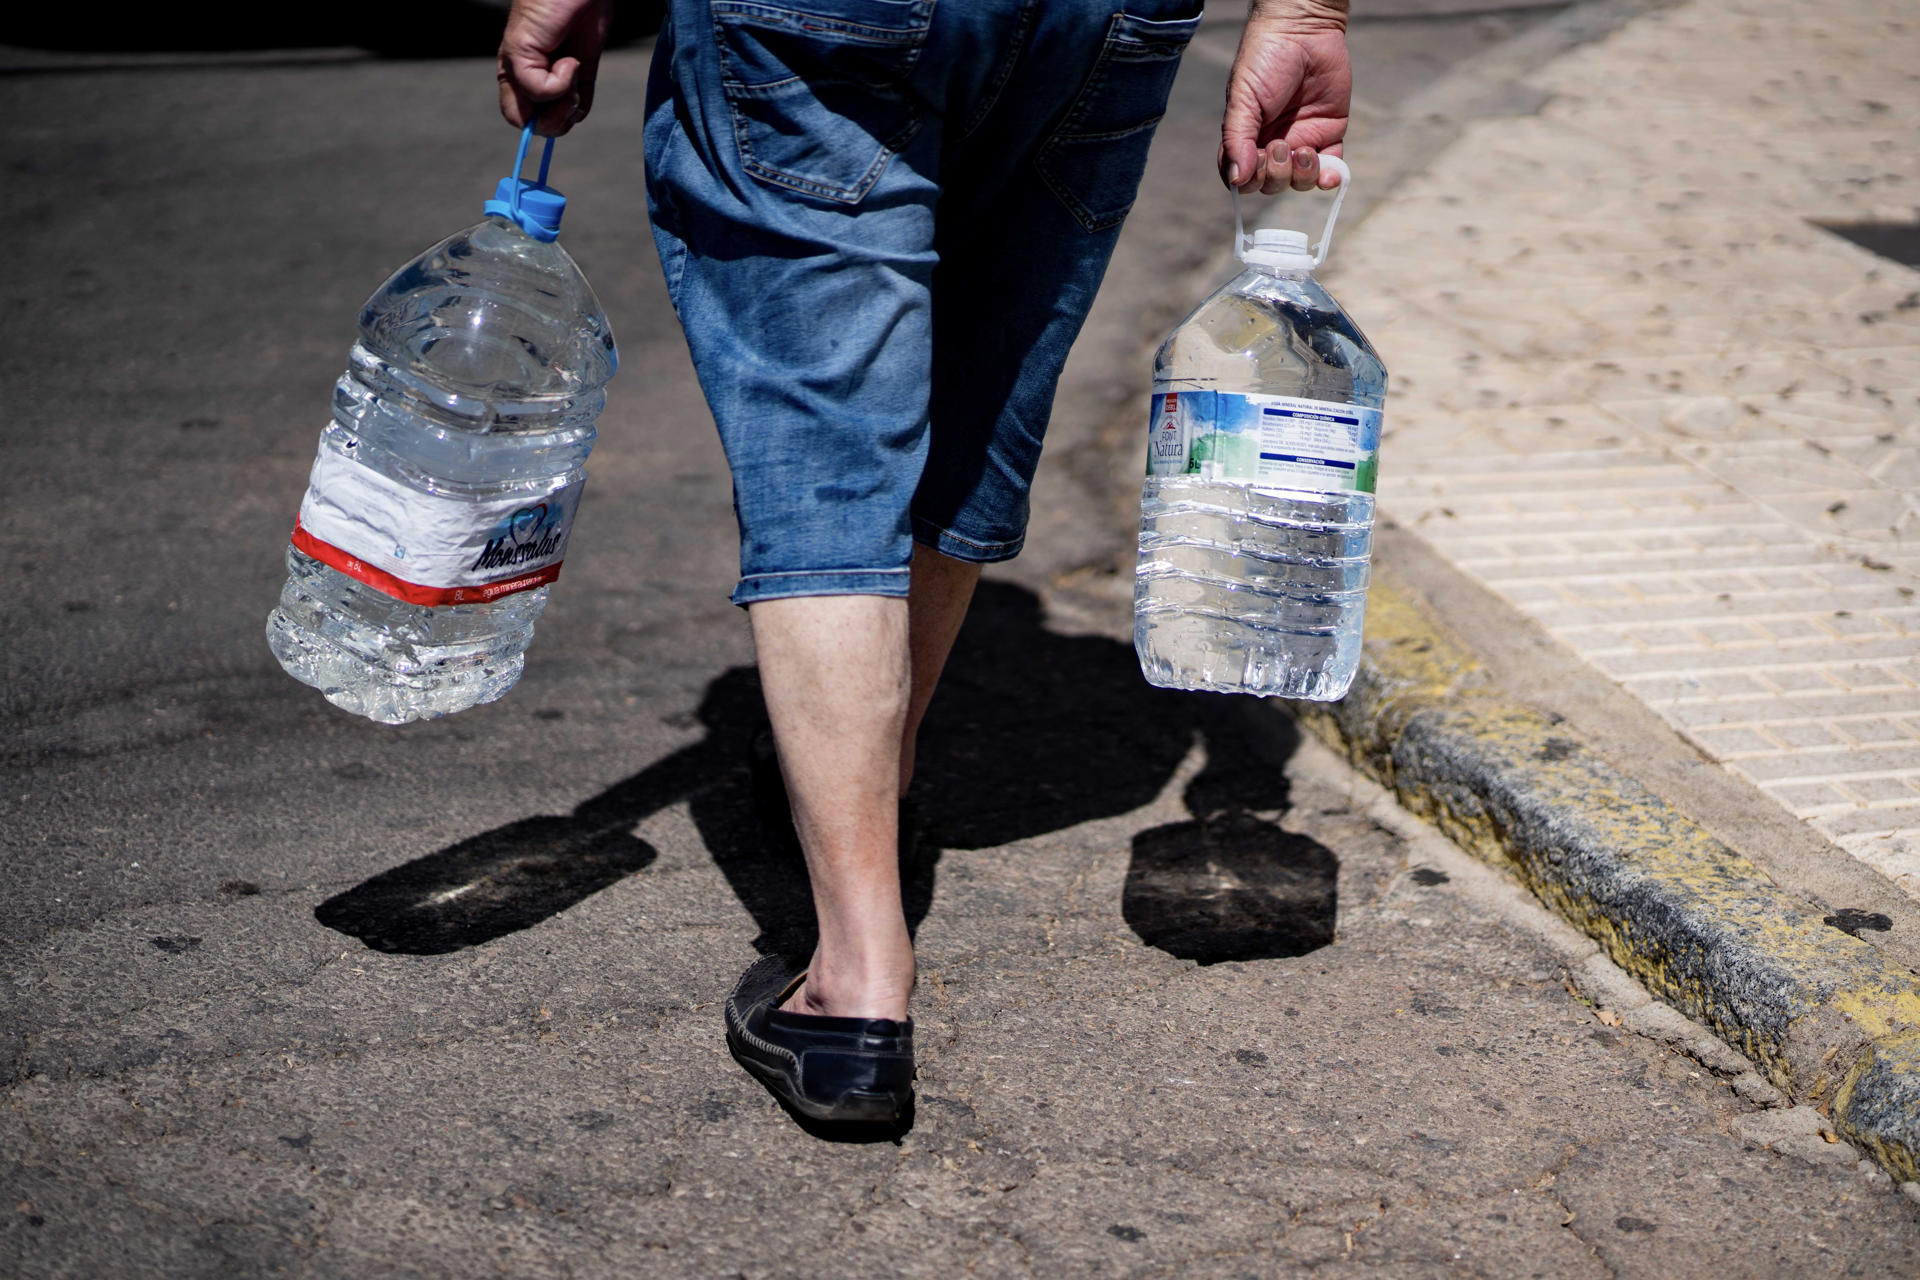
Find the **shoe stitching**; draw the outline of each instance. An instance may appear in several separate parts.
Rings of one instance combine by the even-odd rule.
[[[768,1041],[754,1033],[746,1024],[745,1017],[733,1002],[729,1001],[726,1012],[730,1026],[740,1038],[764,1052],[785,1058],[792,1063],[796,1076],[800,1070],[800,1060],[793,1051]]]

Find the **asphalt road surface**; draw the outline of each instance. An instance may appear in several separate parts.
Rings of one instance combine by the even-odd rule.
[[[1109,426],[1145,393],[1144,351],[1222,261],[1228,224],[1211,163],[1232,19],[1211,17],[1181,77],[1141,202],[1064,386],[1029,553],[986,585],[927,733],[919,795],[927,827],[907,877],[921,948],[922,1099],[912,1129],[888,1142],[834,1143],[800,1129],[724,1056],[718,1001],[756,950],[805,941],[804,882],[750,811],[744,748],[759,711],[744,620],[725,600],[735,572],[728,480],[645,237],[639,133],[644,41],[609,57],[594,120],[558,147],[553,178],[572,197],[565,239],[609,310],[623,353],[568,563],[515,692],[457,718],[391,730],[349,717],[279,672],[260,635],[313,449],[363,296],[427,243],[472,221],[512,155],[484,56],[425,59],[418,39],[367,51],[351,28],[279,26],[217,42],[62,31],[0,52],[10,246],[5,322],[0,713],[7,728],[0,824],[0,1271],[26,1276],[809,1274],[1271,1274],[1276,1271],[1592,1275],[1912,1273],[1919,1264],[1911,1206],[1853,1170],[1749,1149],[1732,1132],[1748,1106],[1689,1059],[1610,1029],[1564,987],[1544,946],[1455,889],[1363,813],[1338,766],[1255,732],[1237,704],[1149,691],[1124,640],[1124,582],[1110,572],[1131,535]],[[1551,9],[1452,14],[1433,4],[1355,26],[1362,91],[1353,163],[1412,91]]]

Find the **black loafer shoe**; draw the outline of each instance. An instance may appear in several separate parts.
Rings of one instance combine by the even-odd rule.
[[[913,1098],[914,1059],[911,1020],[824,1017],[783,1012],[778,1007],[805,975],[803,964],[788,956],[764,956],[745,971],[725,1004],[727,1043],[734,1058],[791,1109],[810,1119],[833,1122],[893,1123],[907,1113]]]

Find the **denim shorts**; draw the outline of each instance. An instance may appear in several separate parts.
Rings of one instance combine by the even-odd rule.
[[[743,574],[734,602],[819,594],[905,595],[915,541],[962,560],[987,563],[1015,556],[1024,540],[1030,486],[1061,368],[1089,308],[1136,190],[1183,50],[1199,21],[1196,0],[675,0],[651,70],[645,130],[649,211],[668,287],[732,470]]]

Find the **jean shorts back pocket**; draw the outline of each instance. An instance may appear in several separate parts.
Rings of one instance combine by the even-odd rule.
[[[1112,17],[1103,47],[1083,87],[1052,137],[1042,147],[1036,160],[1042,178],[1089,233],[1119,225],[1131,208],[1144,168],[1155,127],[1163,115],[1181,57],[1199,24],[1198,16],[1164,21],[1141,18],[1122,12]]]
[[[926,41],[935,0],[807,0],[807,9],[747,0],[717,0],[711,5],[722,71],[722,87],[730,107],[743,169],[764,183],[833,203],[855,205],[867,194],[893,155],[909,141],[920,126],[920,111],[908,90],[908,81]]]

